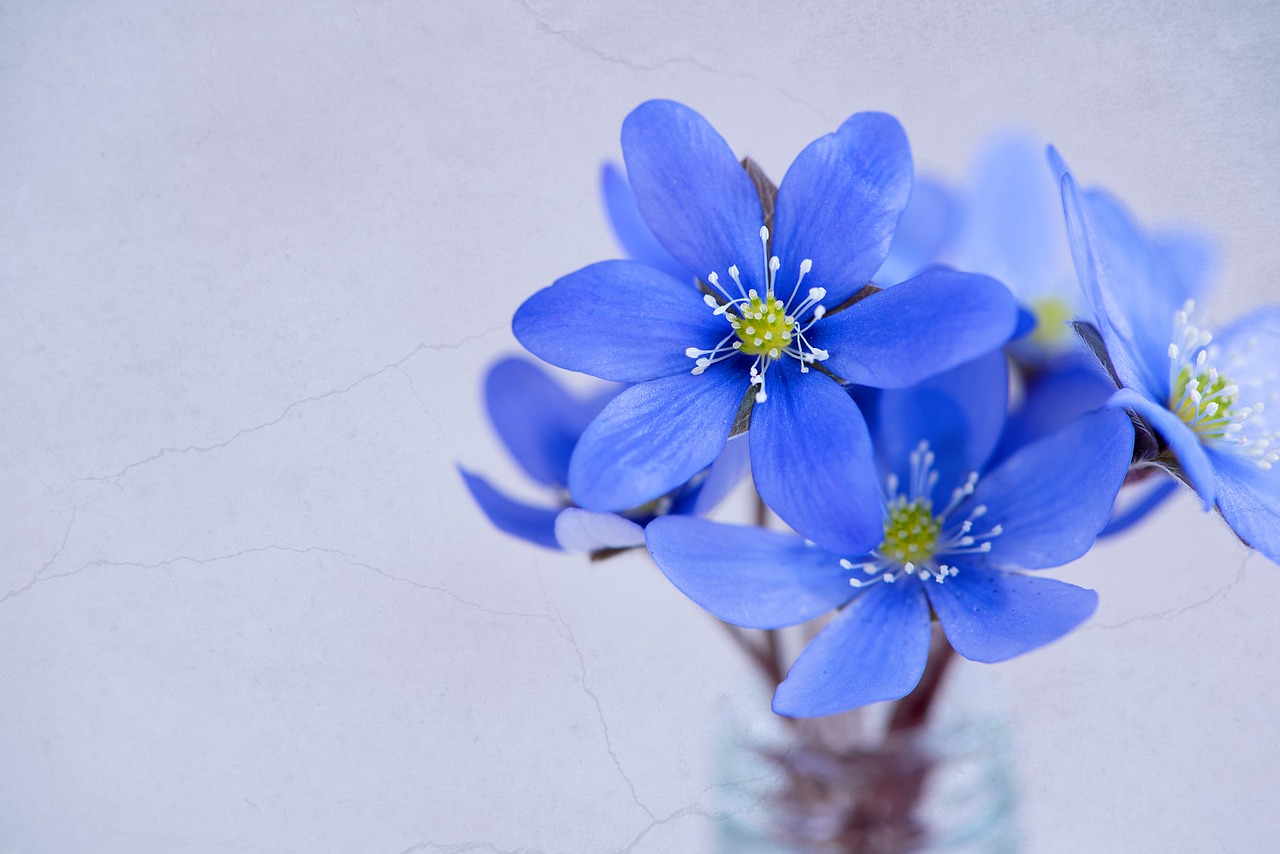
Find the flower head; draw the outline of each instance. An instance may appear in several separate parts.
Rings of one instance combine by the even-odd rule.
[[[494,488],[485,478],[460,468],[460,472],[473,498],[496,527],[512,535],[548,548],[587,552],[642,546],[644,525],[661,515],[705,513],[719,503],[740,479],[747,465],[745,443],[732,442],[714,465],[654,501],[618,513],[592,512],[576,507],[567,488],[570,456],[584,429],[621,389],[611,386],[586,396],[573,395],[529,360],[508,357],[493,366],[485,378],[485,402],[492,425],[517,464],[548,493],[548,501],[532,505],[511,498]]]
[[[1122,204],[1103,190],[1082,191],[1054,153],[1061,176],[1063,201],[1077,274],[1096,315],[1099,354],[1118,387],[1109,404],[1127,409],[1143,420],[1159,442],[1149,462],[1172,470],[1198,493],[1206,510],[1216,506],[1238,537],[1280,563],[1280,441],[1280,423],[1273,417],[1280,400],[1280,306],[1270,306],[1248,314],[1214,335],[1197,313],[1203,281],[1187,274],[1186,253],[1146,233]]]
[[[748,628],[776,628],[803,622],[836,608],[840,611],[799,656],[775,696],[774,709],[784,715],[817,716],[907,695],[921,677],[928,653],[931,609],[959,654],[984,663],[1004,660],[1051,641],[1077,626],[1093,612],[1097,598],[1092,591],[1017,571],[1056,567],[1083,555],[1106,522],[1129,463],[1133,444],[1133,426],[1125,413],[1107,409],[1082,416],[1062,430],[1025,446],[997,466],[986,466],[1004,424],[1005,363],[1000,354],[972,362],[910,390],[881,393],[874,428],[883,498],[876,520],[882,534],[876,547],[857,555],[840,554],[794,536],[691,519],[659,519],[646,531],[649,550],[664,573],[688,596],[721,619]]]
[[[838,381],[899,388],[1000,346],[1016,330],[1017,308],[1001,284],[984,277],[937,269],[846,306],[880,268],[911,187],[911,159],[904,134],[894,118],[879,113],[857,113],[835,132],[810,143],[788,170],[778,190],[769,226],[756,184],[718,133],[694,110],[665,100],[639,106],[623,123],[622,148],[636,205],[651,233],[685,273],[683,278],[635,261],[600,262],[570,275],[531,297],[515,314],[514,334],[530,351],[552,364],[635,385],[608,405],[582,436],[571,461],[568,486],[581,506],[598,511],[634,506],[665,493],[714,460],[737,425],[749,425],[753,476],[763,500],[798,531],[837,549],[865,549],[879,537],[879,526],[869,521],[879,502],[866,423]]]

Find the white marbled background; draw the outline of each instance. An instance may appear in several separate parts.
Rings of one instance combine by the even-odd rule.
[[[727,703],[765,704],[721,632],[637,555],[598,566],[536,550],[491,531],[454,475],[455,460],[518,483],[480,411],[479,379],[490,360],[515,348],[508,319],[522,298],[563,272],[616,253],[597,205],[596,172],[629,108],[652,96],[676,97],[702,110],[735,145],[778,177],[801,146],[861,108],[898,114],[923,165],[957,178],[986,131],[1017,122],[1056,142],[1086,181],[1111,185],[1147,220],[1193,219],[1221,235],[1226,258],[1215,317],[1280,297],[1279,6],[1255,3],[773,3],[715,0],[696,6],[497,0],[473,3],[4,2],[0,14],[0,852],[708,852],[717,819],[712,754]],[[1014,720],[1027,852],[1260,852],[1275,848],[1280,767],[1276,641],[1280,572],[1183,499],[1147,528],[1059,574],[1100,590],[1103,604],[1090,626],[1051,648],[991,671]]]

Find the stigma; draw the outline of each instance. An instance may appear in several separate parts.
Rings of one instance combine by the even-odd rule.
[[[962,516],[957,512],[973,494],[979,479],[977,472],[971,472],[962,485],[954,489],[946,506],[936,511],[933,496],[939,476],[933,466],[937,458],[926,442],[921,442],[909,456],[910,470],[909,482],[904,488],[895,474],[889,474],[885,481],[883,539],[879,546],[861,560],[840,559],[840,566],[851,574],[849,585],[859,588],[878,583],[894,583],[905,577],[941,583],[960,572],[951,560],[956,555],[990,553],[993,540],[1004,531],[999,523],[984,528],[981,521],[988,511],[981,503],[968,508]]]
[[[1168,347],[1170,391],[1166,406],[1195,432],[1202,444],[1248,459],[1260,468],[1269,469],[1280,459],[1280,453],[1274,450],[1280,438],[1275,431],[1265,431],[1259,417],[1265,408],[1262,400],[1250,405],[1241,405],[1241,387],[1219,368],[1228,370],[1246,354],[1240,353],[1223,353],[1213,342],[1212,334],[1192,324],[1194,301],[1189,299],[1174,316],[1172,341]]]
[[[797,359],[802,372],[808,372],[813,364],[827,359],[830,353],[812,345],[806,337],[811,327],[823,317],[826,309],[820,302],[827,295],[824,288],[810,288],[803,299],[797,302],[803,280],[812,271],[812,261],[806,258],[800,262],[795,282],[785,301],[780,297],[777,278],[782,265],[779,257],[768,253],[769,229],[763,225],[759,232],[764,256],[766,289],[763,295],[754,288],[744,288],[737,265],[730,266],[727,272],[733,286],[724,287],[717,272],[711,272],[705,281],[717,292],[704,295],[704,301],[714,314],[725,318],[729,326],[727,334],[711,349],[689,347],[684,353],[696,362],[690,373],[698,375],[714,364],[739,354],[755,357],[750,369],[751,385],[757,388],[754,401],[761,404],[767,400],[765,380],[767,370],[774,361],[787,357]]]

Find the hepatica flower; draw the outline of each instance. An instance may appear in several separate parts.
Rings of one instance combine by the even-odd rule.
[[[1179,273],[1177,259],[1150,238],[1117,199],[1101,190],[1080,191],[1070,173],[1062,167],[1062,194],[1075,264],[1083,286],[1092,303],[1108,367],[1119,387],[1110,403],[1136,413],[1163,442],[1155,461],[1177,473],[1198,493],[1206,509],[1216,506],[1238,537],[1276,562],[1280,562],[1280,436],[1274,416],[1280,402],[1280,305],[1251,312],[1216,334],[1209,332],[1198,315],[1196,282]]]
[[[957,653],[979,662],[1005,660],[1060,637],[1093,614],[1097,595],[1074,585],[1018,572],[1059,566],[1085,553],[1106,521],[1130,460],[1134,432],[1127,414],[1110,408],[1082,416],[1065,429],[1026,446],[992,470],[985,467],[1004,421],[1004,361],[1000,354],[973,362],[909,391],[883,392],[877,408],[875,435],[881,454],[881,500],[873,521],[882,530],[878,546],[864,553],[840,553],[788,534],[722,525],[699,519],[660,519],[647,528],[648,549],[661,569],[686,595],[721,619],[746,628],[774,629],[804,622],[837,608],[838,612],[799,656],[775,694],[774,711],[789,716],[818,716],[907,695],[921,678],[928,654],[932,609]]]
[[[639,106],[624,122],[621,146],[640,216],[666,252],[686,273],[681,277],[633,260],[590,265],[532,296],[516,313],[513,332],[530,351],[554,365],[634,385],[608,404],[583,435],[570,461],[567,485],[581,507],[601,511],[637,506],[668,492],[716,459],[736,424],[749,422],[752,472],[761,498],[795,529],[833,548],[864,549],[880,536],[872,451],[864,420],[838,381],[899,388],[1002,345],[1015,331],[1018,310],[1009,293],[993,279],[938,269],[844,307],[881,266],[910,191],[912,166],[905,135],[895,119],[879,113],[855,114],[836,131],[811,143],[790,167],[779,188],[769,227],[756,185],[721,136],[695,111],[670,101],[652,101]]]
[[[533,505],[509,498],[480,476],[461,468],[460,472],[472,497],[497,528],[522,539],[548,548],[587,552],[643,545],[643,526],[661,514],[705,513],[723,499],[746,471],[745,443],[732,442],[712,467],[658,499],[620,513],[589,512],[574,505],[567,489],[569,458],[585,427],[620,390],[616,385],[586,396],[573,395],[540,369],[525,359],[506,358],[492,367],[485,380],[485,402],[492,425],[518,465],[547,492],[547,502]]]

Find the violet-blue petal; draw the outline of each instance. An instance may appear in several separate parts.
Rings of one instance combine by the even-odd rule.
[[[774,694],[773,709],[777,714],[796,717],[811,717],[834,714],[876,702],[897,699],[909,693],[921,679],[927,660],[931,634],[928,601],[918,582],[909,579],[902,582],[878,584],[866,590],[839,613],[806,647]]]
[[[694,363],[684,352],[691,346],[708,349],[731,331],[724,318],[715,316],[692,283],[682,282],[648,266],[632,261],[607,261],[588,266],[535,293],[516,311],[512,332],[530,352],[553,365],[610,380],[638,382],[689,371]]]
[[[1175,414],[1160,404],[1154,402],[1133,390],[1128,388],[1117,390],[1108,402],[1108,406],[1130,410],[1139,416],[1163,438],[1175,456],[1187,480],[1199,496],[1206,511],[1213,507],[1216,494],[1216,478],[1211,461],[1196,433]]]
[[[987,512],[975,526],[975,532],[1000,525],[1004,531],[991,539],[990,561],[995,565],[1035,569],[1059,566],[1081,556],[1088,550],[1107,521],[1131,460],[1134,437],[1132,422],[1122,410],[1106,409],[1081,416],[1063,429],[1022,448],[979,481],[973,497],[955,511],[955,518],[963,518],[970,508],[985,504]]]
[[[483,478],[459,467],[459,471],[471,495],[495,527],[514,536],[550,549],[560,549],[555,533],[555,521],[559,510],[531,506],[513,500],[496,490]]]
[[[564,488],[567,484],[569,458],[580,435],[600,410],[592,400],[584,401],[574,397],[544,371],[529,361],[517,358],[506,358],[494,365],[486,376],[484,390],[487,411],[497,433],[517,463],[535,480],[546,485]]]
[[[1124,506],[1117,505],[1107,525],[1099,534],[1099,539],[1114,536],[1124,532],[1139,523],[1160,506],[1178,489],[1179,482],[1171,476],[1159,476],[1153,484],[1127,487],[1124,493],[1133,490],[1141,492]]]
[[[1134,245],[1105,240],[1087,209],[1085,201],[1070,173],[1064,173],[1061,180],[1064,210],[1069,242],[1077,275],[1094,314],[1098,330],[1106,346],[1108,355],[1122,384],[1148,395],[1162,396],[1168,380],[1162,381],[1145,362],[1130,334],[1131,330],[1124,307],[1111,285],[1113,278],[1132,275],[1140,265],[1141,248]],[[1171,332],[1172,315],[1169,320]]]
[[[820,320],[812,329],[814,344],[831,354],[822,366],[848,382],[882,388],[904,388],[998,348],[1010,339],[1017,326],[1018,308],[1010,292],[997,281],[985,276],[935,268],[899,285],[874,294],[833,315]]]
[[[719,505],[740,482],[749,470],[750,463],[749,448],[749,439],[744,435],[729,440],[720,455],[710,467],[690,506],[686,509],[673,506],[671,512],[698,515],[706,514]]]
[[[907,279],[940,260],[953,246],[964,229],[966,210],[957,192],[943,181],[927,176],[916,176],[907,205],[895,231],[886,259],[874,278],[874,283],[882,287],[891,286]]]
[[[1253,462],[1221,453],[1215,453],[1218,475],[1217,505],[1225,520],[1244,543],[1261,552],[1273,562],[1280,563],[1280,467],[1263,470]]]
[[[878,544],[883,534],[883,512],[872,445],[863,416],[847,393],[827,376],[815,370],[803,374],[793,359],[776,362],[767,372],[767,400],[754,406],[749,434],[752,472],[760,498],[784,521],[801,534],[839,555],[861,555]]]
[[[601,168],[601,194],[613,232],[619,243],[630,259],[658,269],[677,279],[692,281],[693,275],[675,260],[662,246],[644,221],[625,177],[617,166],[606,162]]]
[[[1009,659],[1055,640],[1080,625],[1094,613],[1098,598],[1094,591],[1048,578],[1036,577],[960,564],[958,574],[941,583],[925,583],[929,599],[952,647],[961,655],[973,661],[992,663]]]
[[[778,296],[785,301],[795,283],[794,276],[802,259],[812,260],[812,270],[803,287],[826,287],[828,305],[837,306],[869,282],[886,258],[896,226],[908,202],[912,180],[912,160],[906,135],[896,119],[886,114],[869,112],[852,115],[839,129],[810,143],[790,166],[779,187],[775,216],[775,236],[772,251],[783,263],[778,286]]]
[[[1008,418],[998,449],[992,459],[993,463],[1004,459],[1023,445],[1061,429],[1077,417],[1102,406],[1115,391],[1115,385],[1091,356],[1073,354],[1055,359],[1045,364],[1039,374],[1030,380],[1021,404]]]
[[[874,443],[886,468],[896,474],[902,483],[910,483],[910,457],[921,441],[927,441],[936,458],[934,466],[940,488],[947,493],[962,482],[969,472],[982,471],[1002,433],[1008,399],[1007,358],[1002,350],[995,350],[906,389],[885,390],[880,394],[872,434]]]
[[[669,516],[654,520],[645,530],[649,550],[659,568],[685,595],[721,620],[746,628],[773,629],[805,622],[840,606],[856,595],[837,557],[793,535],[746,527],[725,525],[691,517]]]
[[[583,434],[570,461],[569,490],[575,503],[587,509],[619,511],[637,507],[674,489],[715,460],[724,447],[747,384],[740,367],[722,363],[697,376],[687,372],[635,385],[612,400]]]
[[[640,213],[659,242],[686,270],[703,279],[714,270],[724,277],[729,266],[738,265],[744,286],[763,292],[764,252],[758,235],[764,219],[757,190],[727,143],[698,112],[673,101],[655,100],[641,104],[626,117],[622,130],[622,145],[628,178]]]
[[[599,550],[636,547],[644,544],[644,528],[632,520],[613,513],[588,511],[580,508],[566,508],[556,517],[554,528],[556,540],[563,549],[574,552],[591,552]]]

